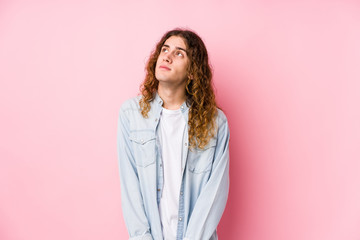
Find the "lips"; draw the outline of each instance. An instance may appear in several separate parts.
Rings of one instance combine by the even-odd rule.
[[[159,68],[162,69],[167,70],[171,70],[171,69],[164,65],[160,65]]]

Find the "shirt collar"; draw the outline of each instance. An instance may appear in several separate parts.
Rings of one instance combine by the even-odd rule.
[[[156,92],[154,100],[155,104],[159,106],[159,108],[162,108],[163,102],[163,101],[157,92]],[[185,102],[180,106],[180,108],[183,114],[184,113],[187,111],[188,111],[189,107],[187,101],[183,101]]]

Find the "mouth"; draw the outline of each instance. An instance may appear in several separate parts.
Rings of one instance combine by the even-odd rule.
[[[171,69],[163,65],[160,65],[159,67],[160,69],[169,70],[167,71],[171,70]]]

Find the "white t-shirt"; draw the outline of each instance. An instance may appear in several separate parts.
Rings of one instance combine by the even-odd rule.
[[[179,198],[182,176],[182,145],[186,123],[181,111],[181,109],[174,110],[170,110],[163,108],[162,115],[161,115],[157,133],[160,141],[162,152],[163,169],[164,177],[164,182],[162,195],[160,201],[159,210],[162,226],[164,240],[171,240],[176,239],[177,228],[178,220]]]

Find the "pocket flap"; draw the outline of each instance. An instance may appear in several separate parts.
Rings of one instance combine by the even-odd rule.
[[[216,138],[212,138],[208,141],[210,142],[203,148],[205,149],[212,148],[210,147],[215,147],[217,143],[217,139]]]
[[[150,141],[155,139],[155,133],[151,132],[135,131],[137,132],[130,132],[130,134],[129,139],[139,144],[143,145]]]
[[[215,138],[211,138],[207,144],[203,149],[197,148],[195,149],[198,151],[204,151],[212,147],[215,147],[217,143],[217,139]]]

